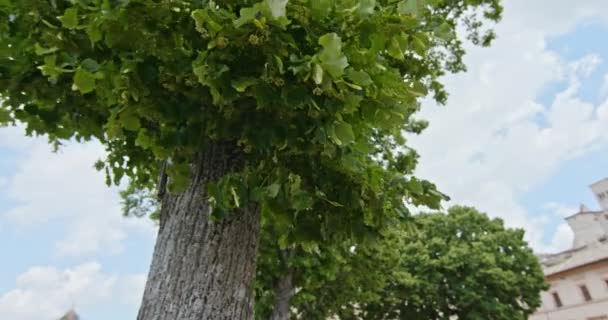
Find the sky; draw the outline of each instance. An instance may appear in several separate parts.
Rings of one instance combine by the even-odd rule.
[[[561,0],[505,0],[505,18],[495,27],[498,37],[491,48],[469,47],[466,59],[469,72],[448,76],[444,79],[451,96],[446,106],[436,106],[432,101],[425,101],[420,116],[432,124],[422,135],[412,138],[411,143],[421,154],[418,175],[434,182],[453,199],[450,204],[473,205],[492,216],[503,218],[508,226],[524,228],[530,245],[538,252],[556,252],[571,247],[572,235],[563,218],[576,212],[581,202],[592,208],[598,207],[588,185],[608,176],[608,43],[604,41],[608,32],[608,0],[571,1]],[[0,128],[0,250],[4,257],[0,271],[0,319],[17,320],[56,319],[73,306],[87,320],[134,319],[141,297],[155,239],[155,226],[148,219],[122,218],[117,187],[107,188],[102,175],[93,169],[93,163],[103,156],[103,148],[95,143],[67,145],[54,154],[43,138],[25,138],[21,128]]]

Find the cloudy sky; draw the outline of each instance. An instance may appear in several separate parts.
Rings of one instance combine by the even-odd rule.
[[[592,208],[598,207],[587,186],[608,175],[608,43],[604,41],[608,32],[608,0],[571,1],[561,0],[508,0],[506,4],[505,18],[497,27],[499,38],[490,49],[470,48],[467,55],[468,73],[445,78],[452,97],[446,107],[438,107],[428,103],[422,117],[430,120],[431,127],[413,142],[422,155],[419,175],[434,181],[453,198],[453,203],[474,205],[494,216],[502,217],[510,226],[523,227],[532,246],[538,251],[547,252],[566,249],[573,238],[563,220],[564,216],[574,213],[582,201]],[[21,130],[14,128],[0,129],[0,251],[4,256],[0,276],[0,319],[19,320],[55,319],[73,305],[87,320],[134,319],[150,261],[155,232],[153,224],[146,219],[122,219],[117,190],[105,186],[103,177],[92,169],[92,163],[101,156],[101,148],[94,144],[68,146],[53,154],[43,139],[24,138]]]

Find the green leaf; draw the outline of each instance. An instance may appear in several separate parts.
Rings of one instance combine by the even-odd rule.
[[[44,48],[38,43],[37,42],[34,46],[35,50],[35,54],[39,56],[47,55],[55,52],[58,51],[58,47]]]
[[[312,77],[314,82],[318,85],[320,85],[323,81],[323,71],[322,67],[318,64],[314,64],[313,69]]]
[[[425,4],[425,0],[404,0],[398,3],[398,12],[401,14],[407,15],[411,15],[416,17],[420,15],[421,14]]]
[[[423,187],[420,181],[414,177],[410,179],[407,184],[408,185],[408,189],[414,194],[417,195],[422,195],[424,191]]]
[[[311,209],[314,203],[314,201],[311,195],[305,192],[302,191],[297,193],[293,196],[291,200],[292,208],[295,210],[304,210]]]
[[[386,45],[387,39],[385,35],[379,33],[375,33],[370,36],[371,45],[370,49],[370,53],[375,54],[376,54],[384,50]]]
[[[84,60],[83,60],[80,65],[81,67],[90,72],[93,73],[98,71],[100,67],[98,63],[95,60],[88,58]]]
[[[327,17],[330,13],[332,6],[332,1],[334,0],[311,0],[310,3],[312,15],[313,18],[318,21],[323,19]]]
[[[141,126],[139,118],[134,114],[132,113],[125,113],[121,115],[120,120],[124,129],[131,131],[135,131],[139,130]]]
[[[59,17],[59,19],[62,23],[63,27],[67,28],[68,29],[74,29],[78,27],[78,12],[77,8],[72,7],[65,10],[63,16]]]
[[[101,31],[99,27],[96,23],[89,23],[86,28],[86,32],[88,36],[90,41],[94,44],[98,42],[102,39],[103,36]]]
[[[359,71],[352,69],[354,68],[349,68],[346,73],[346,77],[350,80],[355,84],[364,87],[369,85],[373,83],[373,82],[369,74],[364,71]]]
[[[288,0],[265,0],[274,18],[285,17],[286,15],[286,7]]]
[[[345,68],[349,65],[348,60],[342,52],[342,42],[340,37],[335,33],[328,33],[319,38],[319,44],[324,48],[318,56],[324,71],[326,71],[334,78],[340,78],[344,73]]]
[[[408,91],[416,96],[421,97],[423,97],[427,95],[428,94],[428,90],[424,84],[418,81],[417,81],[412,84],[411,88],[408,89]]]
[[[454,39],[455,35],[453,30],[450,24],[444,21],[441,25],[436,28],[435,28],[433,32],[436,37],[442,40],[447,41]]]
[[[51,82],[56,82],[58,79],[59,75],[65,72],[66,72],[66,70],[58,67],[56,64],[57,56],[53,54],[54,55],[48,55],[44,57],[44,65],[38,67],[42,74],[48,77]]]
[[[74,85],[74,89],[78,90],[84,94],[89,93],[95,90],[95,77],[92,73],[81,67],[76,70],[73,80]]]
[[[420,55],[425,55],[428,49],[428,48],[427,44],[428,40],[425,35],[421,34],[418,34],[411,37],[412,41],[412,45],[414,49],[415,52]]]
[[[365,17],[373,14],[376,4],[376,0],[359,0],[359,9],[360,15]]]
[[[344,145],[352,143],[356,139],[351,125],[344,122],[340,122],[335,124],[332,137],[335,143],[339,145]]]
[[[259,79],[248,77],[244,78],[242,78],[237,80],[233,80],[232,82],[232,86],[236,91],[241,92],[245,92],[247,88],[257,83]]]
[[[148,134],[147,130],[143,129],[139,130],[135,143],[136,145],[141,147],[145,149],[147,149],[153,146],[153,141],[149,135]]]
[[[274,56],[276,63],[278,69],[280,74],[284,74],[285,73],[283,60],[277,55],[274,55]]]
[[[240,11],[240,15],[238,19],[234,20],[233,24],[237,28],[239,28],[246,24],[251,23],[257,16],[262,14],[262,10],[260,2],[252,7],[246,8],[242,8]]]
[[[402,34],[397,35],[392,38],[387,51],[390,56],[394,58],[399,60],[403,60],[405,51],[408,49],[408,36],[404,33],[400,33]]]
[[[350,114],[356,112],[359,108],[361,102],[362,102],[363,98],[359,95],[356,95],[353,94],[346,96],[344,102],[344,109],[343,113],[346,114]]]
[[[281,186],[279,183],[273,183],[266,188],[267,194],[270,198],[276,198],[280,190]]]

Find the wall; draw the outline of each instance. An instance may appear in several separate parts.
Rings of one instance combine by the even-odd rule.
[[[591,188],[596,197],[596,198],[600,204],[601,208],[604,210],[608,210],[608,178],[602,180],[591,185]]]
[[[587,319],[599,320],[604,315],[608,320],[608,285],[606,282],[608,279],[608,263],[605,263],[591,269],[585,268],[580,272],[572,272],[560,278],[549,280],[551,287],[548,291],[542,293],[543,304],[536,314],[529,318],[531,320],[589,320]],[[579,287],[582,284],[586,285],[590,293],[592,300],[588,302],[584,301],[583,295]],[[557,291],[564,306],[558,308],[556,307],[552,294]]]
[[[598,242],[602,237],[606,237],[608,234],[608,213],[601,213],[580,213],[567,218],[566,219],[574,234],[574,239],[573,248],[578,248],[584,245]]]

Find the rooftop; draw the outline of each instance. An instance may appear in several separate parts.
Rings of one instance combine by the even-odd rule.
[[[557,254],[551,255],[549,257],[541,258],[541,262],[543,266],[545,276],[553,275],[597,262],[608,258],[608,242],[605,240],[595,244],[565,251]]]
[[[591,210],[582,203],[578,212],[565,218],[574,234],[573,246],[569,249],[555,254],[542,254],[538,256],[544,270],[545,276],[553,275],[604,260],[608,260],[608,210]],[[591,187],[608,184],[608,177],[591,185]]]
[[[78,320],[80,319],[76,312],[72,309],[71,309],[62,317],[58,320]]]

